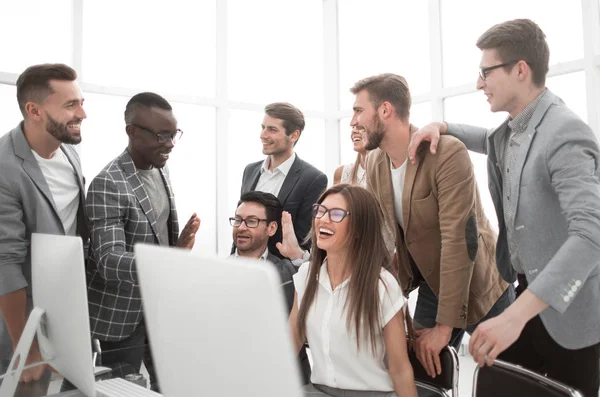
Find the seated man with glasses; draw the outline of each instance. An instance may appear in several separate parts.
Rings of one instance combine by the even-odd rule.
[[[172,111],[172,107],[165,99],[154,93],[140,93],[131,98],[126,107],[125,114],[126,132],[129,138],[127,149],[108,164],[93,180],[88,190],[86,210],[90,225],[92,256],[87,268],[89,309],[92,337],[100,341],[102,351],[116,350],[112,355],[104,354],[103,364],[109,366],[113,364],[130,364],[138,373],[143,359],[150,375],[153,390],[157,389],[150,357],[145,347],[147,340],[133,248],[136,243],[154,244],[192,249],[195,241],[195,235],[200,225],[200,219],[193,213],[180,234],[173,193],[166,164],[178,138],[182,135]]]
[[[280,275],[286,301],[286,307],[289,313],[293,304],[294,288],[292,276],[296,273],[296,269],[288,259],[281,259],[269,252],[268,247],[269,238],[276,233],[278,226],[277,221],[282,215],[282,205],[274,194],[257,191],[251,191],[242,195],[234,217],[229,218],[233,231],[232,235],[236,248],[231,256],[264,260],[272,263]]]

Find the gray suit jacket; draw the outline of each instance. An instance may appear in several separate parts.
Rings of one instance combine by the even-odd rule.
[[[507,127],[508,120],[494,130],[449,123],[449,133],[463,141],[468,149],[487,154],[489,187],[498,217],[500,230],[497,246],[497,265],[505,280],[514,282],[516,274],[510,262],[506,231],[509,227],[514,231],[520,258],[531,291],[550,306],[539,315],[547,330],[556,342],[567,349],[580,349],[600,342],[600,155],[597,139],[590,127],[565,106],[561,99],[548,90],[541,99],[525,131],[527,138],[517,152],[516,168],[510,173],[514,223],[505,225],[502,198],[502,182],[496,150]]]
[[[274,255],[270,253],[268,253],[267,260],[272,263],[276,268],[280,276],[282,284],[281,284],[286,301],[286,307],[288,314],[290,313],[292,308],[295,290],[293,282],[293,276],[297,271],[296,267],[292,264],[290,260],[286,258],[281,259]]]
[[[118,341],[130,336],[143,319],[143,310],[135,263],[133,248],[136,243],[159,244],[156,228],[156,219],[150,200],[129,153],[125,151],[106,166],[92,181],[89,188],[86,203],[86,210],[90,225],[92,250],[93,254],[88,267],[88,301],[92,336],[103,341]],[[166,167],[160,170],[169,198],[170,205],[169,230],[169,245],[175,245],[179,234],[177,215],[174,198]]]
[[[4,295],[23,288],[27,288],[28,306],[31,307],[31,270],[30,241],[32,232],[61,235],[66,234],[57,211],[50,189],[40,168],[24,135],[21,122],[15,129],[0,138],[0,295]],[[80,189],[80,203],[77,218],[77,233],[84,239],[84,246],[87,246],[88,234],[84,217],[84,182],[79,157],[73,146],[63,144],[61,148],[75,170]],[[9,359],[12,354],[12,344],[3,320],[0,315],[0,360]]]

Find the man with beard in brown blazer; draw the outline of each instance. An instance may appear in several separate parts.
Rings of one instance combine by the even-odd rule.
[[[368,150],[372,150],[367,159],[367,187],[376,195],[384,212],[388,247],[397,253],[397,276],[406,295],[418,287],[419,292],[414,321],[417,337],[415,345],[417,357],[431,377],[442,372],[438,354],[448,344],[458,348],[465,330],[471,334],[480,321],[500,314],[514,299],[514,289],[501,278],[495,263],[495,249],[496,235],[484,214],[469,154],[464,145],[455,138],[444,136],[439,142],[437,156],[430,155],[428,148],[422,148],[416,166],[407,161],[410,133],[417,129],[408,122],[411,100],[409,88],[404,77],[392,74],[384,74],[362,79],[350,90],[355,96],[351,126],[361,130]]]

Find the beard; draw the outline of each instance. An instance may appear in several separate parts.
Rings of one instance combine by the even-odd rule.
[[[376,114],[370,129],[372,132],[368,132],[365,128],[365,134],[367,138],[367,141],[364,147],[367,150],[373,150],[379,147],[383,139],[384,135],[384,126],[379,117],[380,116]]]
[[[82,139],[80,132],[74,133],[70,133],[66,123],[61,123],[55,120],[46,112],[47,120],[46,124],[46,128],[47,132],[60,142],[62,143],[75,145],[80,143]],[[79,123],[83,120],[79,119],[74,119],[69,122],[77,122]]]

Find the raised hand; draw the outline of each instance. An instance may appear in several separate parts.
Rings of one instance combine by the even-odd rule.
[[[282,216],[281,222],[282,228],[282,242],[275,244],[281,255],[292,260],[302,258],[304,254],[304,252],[298,243],[297,238],[295,234],[291,216],[288,211],[283,211]]]
[[[176,246],[181,248],[192,249],[194,245],[195,241],[195,236],[200,227],[201,221],[197,214],[193,213],[181,232],[177,242]]]

